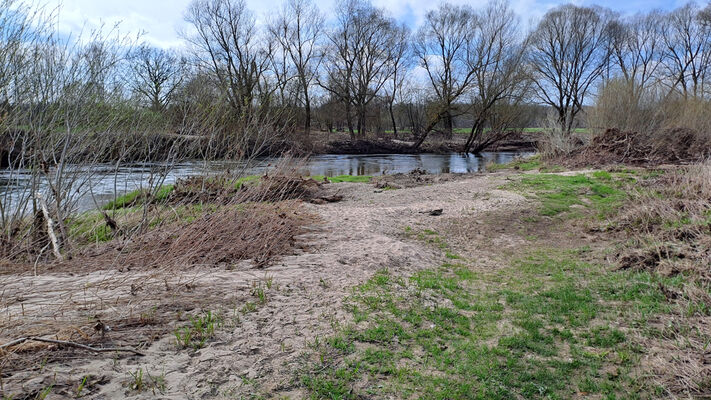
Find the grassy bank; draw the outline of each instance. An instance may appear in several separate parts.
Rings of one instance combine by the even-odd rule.
[[[711,382],[702,361],[688,362],[691,353],[703,359],[711,334],[705,327],[711,320],[711,293],[702,275],[689,269],[669,273],[643,265],[628,269],[620,265],[621,254],[638,249],[639,243],[619,235],[641,195],[650,198],[670,195],[670,182],[659,183],[662,172],[642,170],[614,170],[560,175],[543,173],[513,175],[502,189],[515,191],[530,200],[532,209],[508,221],[524,229],[498,229],[527,243],[510,255],[496,251],[481,256],[494,258],[501,267],[492,269],[477,259],[466,259],[456,251],[469,249],[449,244],[451,233],[433,228],[417,232],[406,226],[404,235],[439,248],[446,263],[405,276],[384,268],[364,284],[354,288],[345,303],[351,321],[338,327],[336,335],[312,339],[312,350],[306,357],[307,366],[298,372],[298,379],[314,398],[343,399],[363,398],[484,399],[535,398],[667,398],[671,396],[703,396],[711,391]],[[703,227],[707,240],[711,233],[711,221],[681,212],[653,222],[662,233],[656,236],[658,241],[681,226]],[[538,160],[516,162],[522,171],[541,168]],[[684,257],[668,256],[665,262],[685,264]],[[489,232],[496,232],[500,220],[491,218]],[[689,193],[669,202],[688,199]],[[700,214],[708,216],[711,209],[705,208]],[[594,234],[593,240],[578,239]]]

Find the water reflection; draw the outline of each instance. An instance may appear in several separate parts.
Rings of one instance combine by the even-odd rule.
[[[448,154],[421,154],[411,155],[393,154],[371,155],[322,155],[313,157],[307,162],[305,174],[330,176],[345,175],[376,175],[400,173],[406,173],[416,168],[422,169],[434,174],[445,173],[468,173],[482,171],[487,163],[508,163],[516,157],[527,156],[532,153],[500,152],[482,153],[478,156],[472,155],[464,155],[456,153]]]
[[[445,154],[420,154],[412,155],[392,154],[370,155],[318,155],[310,157],[303,166],[302,174],[307,175],[335,176],[342,175],[376,175],[400,173],[407,173],[418,167],[432,174],[447,173],[468,173],[482,171],[487,163],[507,163],[517,157],[528,156],[533,153],[499,152],[490,152],[479,155]],[[95,201],[100,204],[113,200],[114,192],[126,193],[146,185],[156,170],[165,167],[158,164],[144,164],[121,167],[117,171],[111,165],[102,165],[89,168],[77,168],[72,172],[84,178],[76,180],[81,185],[73,189],[81,193],[76,204],[79,211],[95,208]],[[208,163],[200,162],[184,163],[173,167],[166,176],[165,184],[173,183],[178,179],[189,176],[221,172],[228,168],[232,170],[242,170],[249,175],[264,173],[280,160],[273,158],[265,158],[257,161],[254,165],[228,164],[222,162]],[[13,171],[1,170],[0,175],[0,193],[5,206],[16,207],[17,199],[27,194],[25,186],[29,181],[29,173],[25,171]]]

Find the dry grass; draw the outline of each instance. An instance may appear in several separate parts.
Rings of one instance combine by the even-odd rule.
[[[4,290],[0,298],[0,307],[3,311],[0,323],[0,343],[22,336],[45,336],[103,347],[111,345],[142,347],[164,336],[192,310],[222,308],[243,302],[249,291],[247,282],[242,292],[227,278],[229,269],[258,268],[293,250],[297,243],[297,236],[315,221],[313,216],[300,209],[298,201],[223,206],[189,223],[179,222],[162,226],[128,241],[113,241],[87,249],[70,260],[44,267],[38,277],[25,274],[4,275],[0,280]],[[36,367],[42,359],[57,360],[74,357],[77,351],[44,344],[30,343],[13,348],[0,356],[0,372],[5,373]],[[99,319],[113,328],[105,339],[93,328]],[[241,267],[240,261],[249,262]]]
[[[253,259],[258,265],[264,265],[277,256],[289,251],[304,225],[311,223],[313,219],[306,213],[298,211],[298,203],[294,201],[263,204],[257,203],[223,206],[186,224],[180,223],[159,228],[138,237],[119,248],[108,248],[103,256],[113,260],[112,264],[130,268],[139,267],[143,269],[164,267],[233,265],[236,261]],[[100,255],[92,253],[86,262],[94,263]],[[75,265],[82,262],[76,259],[70,263]]]
[[[616,129],[609,129],[602,133],[594,136],[590,142],[586,145],[579,144],[564,151],[544,151],[543,155],[557,163],[571,167],[599,167],[620,164],[643,166],[651,166],[663,164],[688,164],[700,162],[711,155],[711,148],[707,147],[711,139],[711,134],[686,128],[675,128],[649,132],[623,131]]]
[[[671,282],[678,281],[682,284],[664,284],[665,280],[656,278],[658,289],[666,298],[667,312],[647,321],[637,339],[644,347],[649,356],[643,359],[643,368],[652,373],[652,380],[665,391],[662,397],[707,398],[711,395],[711,358],[708,347],[711,337],[711,161],[669,171],[647,182],[646,186],[632,194],[632,198],[612,223],[614,228],[624,231],[629,239],[617,255],[618,268],[650,272],[651,276],[659,275]]]
[[[169,333],[195,310],[228,308],[245,303],[250,296],[250,283],[243,277],[302,246],[298,242],[298,236],[313,228],[317,218],[302,207],[300,198],[310,199],[320,185],[283,171],[248,185],[218,192],[215,188],[228,186],[224,180],[210,190],[197,190],[173,203],[128,209],[116,220],[125,227],[136,225],[145,210],[153,223],[143,232],[111,238],[107,241],[85,245],[78,243],[71,257],[61,261],[38,263],[38,276],[33,276],[31,265],[9,261],[0,279],[3,290],[0,294],[0,344],[23,336],[38,336],[78,342],[98,347],[115,346],[144,347]],[[0,372],[3,376],[36,368],[44,362],[61,361],[80,356],[78,351],[47,344],[25,343],[0,353]],[[94,328],[99,320],[112,328],[105,336]],[[196,187],[198,179],[192,179],[182,185]]]
[[[633,198],[614,223],[615,227],[631,234],[631,243],[619,256],[621,268],[647,269],[666,275],[672,275],[682,272],[690,273],[705,281],[711,282],[711,161],[666,173],[652,181],[647,188],[635,193]]]

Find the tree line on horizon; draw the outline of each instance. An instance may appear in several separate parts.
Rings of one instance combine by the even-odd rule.
[[[549,111],[548,124],[569,135],[579,125],[636,129],[665,125],[670,115],[664,104],[693,101],[705,104],[711,94],[708,74],[711,68],[711,7],[690,3],[672,10],[623,15],[602,7],[567,4],[552,8],[526,32],[507,1],[493,0],[481,8],[443,3],[427,13],[421,25],[413,30],[367,0],[339,0],[331,20],[310,0],[287,0],[259,25],[244,0],[194,0],[184,12],[189,28],[181,34],[186,46],[180,49],[158,49],[111,26],[69,38],[57,30],[57,13],[16,0],[0,0],[0,122],[13,146],[38,147],[47,140],[67,144],[64,133],[85,137],[122,132],[129,136],[159,132],[178,137],[207,137],[239,154],[259,150],[267,143],[296,138],[308,141],[313,130],[346,130],[354,140],[373,134],[409,135],[417,148],[435,131],[451,137],[456,126],[469,130],[464,152],[478,152],[514,129],[530,126],[532,109]],[[650,115],[655,108],[664,108],[664,115]],[[629,116],[614,115],[614,110],[623,109]],[[104,153],[121,152],[108,146]]]

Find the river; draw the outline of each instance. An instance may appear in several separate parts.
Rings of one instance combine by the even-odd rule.
[[[418,168],[433,174],[448,173],[469,173],[483,171],[488,163],[507,163],[518,157],[529,156],[534,153],[506,152],[486,152],[479,155],[464,155],[459,153],[443,154],[390,154],[368,155],[316,155],[299,162],[302,166],[302,174],[306,176],[371,175],[406,173]],[[262,174],[280,161],[278,158],[265,158],[256,160],[249,165],[223,162],[187,162],[174,165],[169,168],[162,164],[125,165],[117,169],[111,165],[107,164],[77,169],[81,184],[73,190],[80,192],[76,205],[78,211],[88,210],[114,199],[115,192],[119,195],[145,186],[157,170],[164,168],[166,172],[164,184],[174,183],[178,179],[194,175],[213,174],[227,170],[240,171],[245,175]],[[0,200],[12,209],[23,193],[27,193],[26,186],[30,176],[28,171],[17,171],[1,170],[0,175]]]

